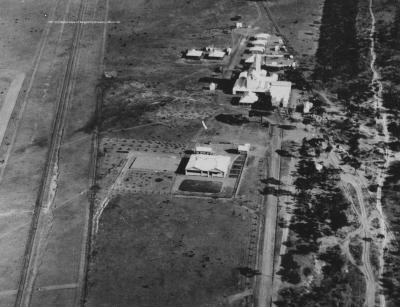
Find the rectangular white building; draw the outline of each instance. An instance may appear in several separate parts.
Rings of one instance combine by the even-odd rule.
[[[277,106],[287,107],[289,102],[291,91],[291,87],[292,83],[288,81],[273,81],[275,82],[271,82],[270,89],[270,90],[272,105]]]
[[[231,163],[231,159],[229,156],[215,155],[194,154],[191,155],[188,163],[185,169],[185,174],[187,175],[209,177],[217,177],[224,178],[227,174]]]

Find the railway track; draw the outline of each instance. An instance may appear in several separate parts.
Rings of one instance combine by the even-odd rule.
[[[82,260],[84,263],[80,278],[81,287],[77,296],[75,304],[77,306],[83,306],[88,289],[88,273],[91,256],[93,238],[95,234],[95,226],[93,222],[96,200],[96,190],[95,190],[97,183],[96,177],[99,145],[100,123],[102,110],[103,90],[100,86],[96,86],[96,94],[95,117],[96,122],[92,138],[92,143],[91,162],[89,172],[89,184],[90,188],[88,197],[89,199],[89,209],[87,221],[87,231],[85,240],[84,253]],[[106,50],[107,22],[104,25],[102,36],[102,43],[100,57],[100,72],[103,73],[105,69],[104,57]],[[106,7],[104,19],[105,23],[108,19],[109,5],[109,0],[106,0]],[[96,0],[96,7],[98,3],[98,0]]]
[[[29,306],[36,276],[36,272],[41,244],[48,228],[47,222],[49,221],[51,203],[46,203],[49,197],[53,180],[53,176],[58,167],[59,150],[61,145],[69,102],[73,85],[72,80],[76,70],[80,39],[82,34],[82,23],[79,22],[74,25],[74,31],[72,41],[72,46],[63,78],[61,82],[61,87],[56,104],[56,111],[52,126],[48,153],[42,179],[39,188],[39,192],[35,203],[33,215],[24,255],[21,274],[16,297],[15,306]],[[81,0],[78,13],[77,21],[83,20],[87,5],[88,0]]]

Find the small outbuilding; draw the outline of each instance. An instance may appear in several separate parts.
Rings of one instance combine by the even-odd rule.
[[[251,147],[250,143],[246,143],[242,145],[238,145],[238,151],[240,154],[244,154],[244,153],[248,154],[248,151],[249,153]]]
[[[211,147],[203,146],[196,146],[194,151],[195,153],[195,154],[212,155],[214,154],[214,152],[212,148]]]
[[[258,101],[259,98],[258,97],[256,93],[249,91],[250,92],[245,92],[245,94],[240,98],[239,103],[240,105],[249,106],[253,105],[254,103]]]
[[[250,53],[255,54],[261,54],[265,53],[265,47],[259,46],[254,46],[252,47],[251,47],[248,49]]]
[[[194,49],[190,49],[192,50],[188,50],[186,54],[186,58],[193,59],[201,59],[201,58],[203,55],[203,51]]]
[[[185,174],[193,176],[214,177],[218,177],[222,178],[226,177],[231,163],[231,159],[229,156],[215,155],[193,154],[195,155],[191,155],[188,163],[185,169]]]
[[[222,60],[225,56],[226,55],[225,51],[217,49],[212,48],[209,52],[208,54],[208,58],[211,59],[215,59]]]
[[[257,34],[253,37],[257,40],[263,40],[267,41],[271,36],[270,34],[266,33],[259,33]]]

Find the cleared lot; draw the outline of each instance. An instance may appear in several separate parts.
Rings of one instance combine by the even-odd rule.
[[[236,207],[229,203],[199,199],[173,198],[158,196],[128,195],[113,199],[104,212],[100,224],[100,229],[96,239],[92,268],[90,272],[89,295],[87,299],[87,306],[153,306],[217,306],[226,301],[226,297],[239,291],[238,286],[239,273],[237,268],[243,266],[244,256],[248,238],[247,233],[249,218],[246,214],[239,216],[232,213]]]

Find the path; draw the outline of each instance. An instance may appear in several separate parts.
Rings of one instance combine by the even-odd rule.
[[[261,263],[259,270],[261,273],[258,283],[258,294],[256,298],[257,304],[258,307],[272,306],[273,291],[274,271],[275,239],[277,220],[279,198],[272,194],[268,194],[265,200],[265,211],[264,228]],[[280,177],[281,161],[280,157],[276,152],[276,150],[281,149],[282,133],[283,135],[282,129],[273,126],[272,130],[271,149],[270,147],[271,156],[268,162],[268,178],[273,178],[279,181]]]
[[[380,74],[376,66],[376,62],[377,56],[375,48],[376,24],[376,20],[373,8],[373,0],[369,0],[369,10],[371,18],[371,26],[369,40],[370,38],[370,48],[371,58],[370,67],[373,74],[371,82],[371,86],[374,94],[373,99],[374,106],[376,111],[379,112],[381,117],[376,117],[376,123],[382,125],[383,131],[383,138],[376,134],[376,142],[382,141],[385,143],[384,154],[385,162],[383,168],[379,168],[377,178],[376,207],[379,213],[379,220],[380,228],[384,237],[382,244],[380,245],[379,270],[379,278],[383,273],[385,264],[384,261],[384,251],[386,247],[390,242],[386,221],[382,208],[382,190],[388,168],[393,161],[398,159],[388,147],[390,136],[388,129],[388,115],[384,107],[382,98],[383,86]],[[384,294],[381,292],[379,296],[380,300],[380,306],[383,307],[386,305]]]

